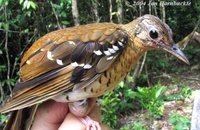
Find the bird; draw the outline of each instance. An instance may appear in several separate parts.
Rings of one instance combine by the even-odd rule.
[[[32,45],[25,53],[20,64],[20,79],[13,89],[13,93],[3,104],[0,108],[0,112],[4,113],[13,112],[4,130],[26,130],[31,129],[31,125],[19,125],[23,123],[21,114],[31,117],[26,120],[27,122],[31,122],[37,109],[38,104],[46,101],[52,99],[58,102],[68,102],[70,111],[76,116],[85,121],[86,128],[89,130],[91,127],[95,126],[94,130],[100,130],[97,122],[91,122],[96,125],[87,124],[91,119],[87,116],[90,110],[90,106],[94,103],[96,98],[113,89],[119,82],[123,80],[144,54],[148,51],[159,49],[170,53],[189,65],[189,61],[182,51],[178,48],[173,40],[173,36],[172,31],[168,25],[160,20],[158,17],[148,14],[146,14],[126,24],[104,23],[94,23],[72,27],[62,29],[51,32],[45,35],[32,44]],[[27,111],[24,114],[23,111]]]

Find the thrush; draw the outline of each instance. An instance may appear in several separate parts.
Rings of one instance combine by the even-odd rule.
[[[117,83],[123,80],[145,52],[156,49],[160,49],[169,52],[186,63],[189,64],[188,60],[181,50],[175,45],[172,36],[172,32],[168,25],[155,16],[149,15],[144,15],[125,25],[110,23],[97,23],[84,25],[63,29],[49,33],[36,41],[24,55],[21,61],[20,68],[20,81],[14,87],[12,96],[4,103],[0,109],[0,112],[5,113],[13,111],[13,113],[4,130],[26,130],[32,128],[30,123],[33,119],[36,108],[36,104],[52,99],[58,102],[69,102],[69,108],[71,112],[85,120],[88,128],[93,127],[87,123],[90,119],[87,116],[90,110],[90,106],[94,99],[113,89]],[[26,116],[33,117],[26,120],[26,125],[22,125],[21,117],[28,117]],[[97,123],[93,129],[100,129]]]

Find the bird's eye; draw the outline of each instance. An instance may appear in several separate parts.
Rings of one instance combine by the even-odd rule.
[[[150,37],[153,39],[159,38],[158,37],[158,33],[156,29],[151,29],[149,32]]]

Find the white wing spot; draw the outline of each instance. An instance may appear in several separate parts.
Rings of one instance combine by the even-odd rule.
[[[82,64],[78,64],[78,66],[82,67],[86,65],[83,63]]]
[[[74,62],[70,64],[75,67],[79,66],[80,65],[76,62]]]
[[[119,41],[124,42],[124,38],[123,38]]]
[[[112,54],[108,51],[104,51],[104,54],[108,56],[110,56]]]
[[[108,51],[112,53],[115,53],[116,51],[114,49],[110,48],[108,48]]]
[[[114,45],[113,45],[113,49],[116,51],[120,49],[116,46]]]
[[[99,50],[95,51],[92,51],[97,55],[102,55],[102,52]]]
[[[28,60],[27,59],[26,64],[30,65],[32,63]]]
[[[58,59],[56,61],[58,65],[64,65],[62,60]]]
[[[71,41],[67,41],[70,43],[68,44],[76,45],[75,42]]]
[[[123,47],[123,43],[119,41],[118,40],[119,45]]]
[[[41,49],[39,50],[41,51],[45,51],[45,49],[43,48]]]
[[[54,60],[52,54],[52,52],[48,51],[47,54],[47,58],[50,60]]]
[[[79,67],[84,67],[86,65],[84,63],[80,64],[76,63],[78,62],[74,62],[70,64],[75,67],[81,66]]]
[[[89,64],[87,64],[82,68],[86,69],[90,69],[92,66]]]
[[[113,56],[111,56],[106,59],[108,60],[112,60],[113,58]]]

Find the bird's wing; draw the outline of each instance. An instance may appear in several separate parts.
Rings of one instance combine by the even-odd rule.
[[[14,88],[12,97],[0,108],[0,112],[8,112],[14,110],[21,109],[41,102],[54,97],[73,88],[73,86],[81,83],[84,87],[83,83],[92,82],[97,78],[98,78],[100,74],[108,69],[122,52],[126,46],[128,42],[128,37],[127,33],[116,25],[107,23],[108,24],[93,24],[65,29],[53,32],[46,35],[34,43],[30,49],[26,52],[22,60],[21,64],[20,75],[21,81]]]

